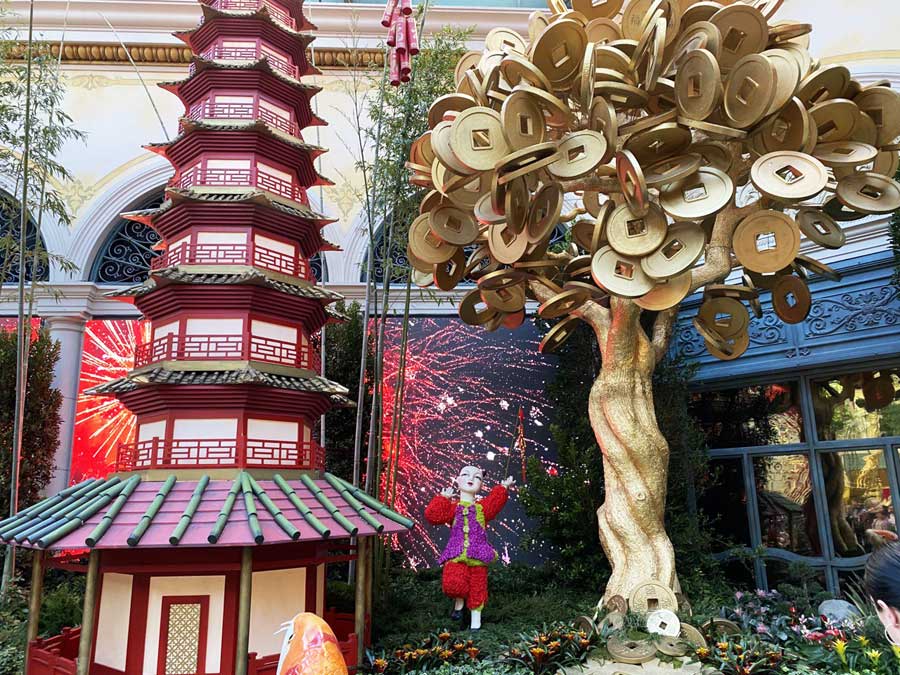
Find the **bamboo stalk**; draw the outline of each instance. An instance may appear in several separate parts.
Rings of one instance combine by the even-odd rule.
[[[319,534],[324,538],[330,537],[330,529],[325,525],[316,517],[305,503],[299,498],[294,490],[281,475],[277,474],[272,477],[276,484],[282,491],[288,499],[291,504],[299,511],[306,522]]]
[[[85,587],[81,630],[79,641],[76,675],[90,675],[90,664],[94,633],[96,613],[97,589],[99,573],[100,550],[94,549],[90,551]]]
[[[308,475],[304,474],[300,478],[305,487],[309,490],[326,510],[333,519],[350,534],[354,536],[358,534],[358,528],[348,520],[314,482]]]
[[[263,505],[282,530],[295,541],[300,537],[301,533],[285,516],[260,485],[253,477],[248,475],[251,488],[255,496]]]
[[[248,524],[256,544],[260,544],[264,543],[264,538],[259,521],[252,489],[249,480],[249,475],[246,473],[241,473],[241,488],[243,495],[245,509],[247,516]]]
[[[238,493],[241,489],[241,475],[239,474],[235,479],[229,492],[220,510],[219,514],[211,532],[207,538],[209,543],[214,544],[218,541],[230,516]]]
[[[123,488],[100,522],[88,536],[85,541],[86,546],[93,548],[106,533],[119,513],[141,481],[140,475],[134,475],[125,484]]]
[[[175,484],[177,479],[175,475],[170,475],[160,488],[157,494],[146,510],[139,522],[127,539],[128,546],[134,547],[138,545],[155,518],[172,488]]]
[[[29,666],[31,643],[37,638],[38,634],[44,576],[44,551],[35,550],[33,554],[32,573],[29,594],[29,606],[26,635],[24,673],[29,673]]]
[[[372,516],[368,511],[364,505],[355,498],[348,487],[329,473],[325,473],[324,478],[334,489],[338,491],[348,504],[355,510],[359,517],[376,530],[379,534],[384,530],[384,525]]]
[[[75,530],[84,525],[86,521],[98,512],[117,496],[120,491],[124,488],[124,484],[119,483],[105,490],[86,506],[75,513],[66,515],[66,522],[57,528],[53,523],[48,530],[29,538],[41,548],[47,548]]]
[[[51,497],[35,504],[19,512],[15,517],[0,521],[0,539],[5,539],[8,533],[12,532],[25,521],[30,521],[32,517],[40,515],[43,511],[56,505],[73,495],[77,491],[82,490],[86,491],[90,485],[96,482],[96,479],[88,479],[88,480],[70,487]]]
[[[415,524],[414,521],[395,512],[369,495],[359,488],[353,486],[339,477],[335,477],[338,481],[342,483],[350,490],[354,497],[368,506],[381,515],[408,528],[412,528]]]
[[[357,543],[357,566],[358,572],[356,577],[355,590],[354,623],[354,631],[357,636],[357,664],[363,664],[365,656],[365,620],[366,568],[365,561],[368,539],[362,536]]]
[[[30,539],[47,528],[49,524],[53,523],[64,517],[69,513],[90,503],[100,494],[109,487],[118,485],[121,481],[118,477],[105,481],[97,481],[86,491],[77,495],[73,495],[41,514],[37,521],[27,520],[19,524],[15,529],[3,536],[7,539],[21,542]]]
[[[29,2],[28,36],[26,58],[26,83],[23,149],[22,198],[20,206],[20,226],[18,250],[18,275],[17,340],[15,410],[13,422],[10,476],[10,498],[9,513],[11,517],[17,513],[20,464],[23,432],[29,348],[30,330],[26,333],[24,296],[25,290],[25,251],[29,209],[28,205],[29,169],[31,134],[31,101],[33,58],[34,0]],[[0,599],[4,597],[14,574],[16,550],[14,545],[8,545],[6,549],[3,572],[0,581]]]
[[[237,636],[235,648],[235,675],[247,675],[248,671],[251,601],[252,597],[252,571],[253,551],[251,547],[243,547],[242,552],[240,573]],[[239,484],[237,479],[234,484]]]
[[[210,481],[209,476],[204,474],[199,481],[185,510],[169,539],[170,544],[174,546],[179,544],[191,522],[202,500],[202,497]]]

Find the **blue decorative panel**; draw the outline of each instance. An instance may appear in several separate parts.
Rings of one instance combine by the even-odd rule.
[[[771,309],[771,293],[761,295],[764,314],[762,319],[750,318],[750,346],[744,355],[732,361],[720,361],[706,351],[703,341],[690,323],[702,302],[699,293],[685,301],[674,336],[672,350],[700,363],[696,381],[705,382],[765,373],[769,375],[800,368],[806,369],[863,359],[870,361],[900,355],[900,343],[897,339],[897,327],[900,322],[900,289],[892,284],[893,260],[889,254],[878,254],[840,262],[833,266],[844,274],[841,282],[833,282],[814,275],[809,281],[814,304],[804,323],[793,325],[784,324]]]

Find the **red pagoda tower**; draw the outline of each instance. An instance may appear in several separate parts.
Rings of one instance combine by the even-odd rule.
[[[0,542],[35,549],[36,590],[44,562],[60,565],[89,557],[83,628],[60,637],[30,642],[27,673],[223,674],[274,673],[283,637],[276,632],[302,610],[322,615],[333,625],[349,664],[356,664],[364,616],[326,615],[326,564],[353,559],[372,535],[407,530],[413,523],[324,469],[324,454],[311,435],[318,418],[333,405],[348,405],[347,389],[318,375],[319,358],[310,339],[336,314],[328,307],[341,296],[316,286],[308,259],[328,247],[320,231],[330,221],[309,208],[308,189],[329,183],[316,172],[313,160],[325,150],[304,143],[301,130],[323,122],[313,114],[309,100],[319,90],[299,79],[317,72],[305,58],[313,27],[302,14],[302,0],[202,0],[203,22],[194,30],[176,34],[194,54],[187,80],[160,85],[180,98],[186,108],[177,138],[147,147],[167,158],[176,169],[164,203],[157,209],[123,214],[157,229],[165,245],[146,282],[113,294],[135,303],[151,325],[150,340],[137,349],[134,371],[88,393],[116,397],[136,415],[136,437],[120,449],[114,475],[73,486],[0,523]]]

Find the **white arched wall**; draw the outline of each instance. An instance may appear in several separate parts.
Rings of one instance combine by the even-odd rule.
[[[88,280],[95,257],[109,234],[110,230],[119,219],[119,215],[148,193],[163,187],[174,174],[171,164],[159,156],[148,153],[147,159],[136,164],[111,183],[85,207],[76,224],[75,234],[65,255],[78,265],[77,280]]]

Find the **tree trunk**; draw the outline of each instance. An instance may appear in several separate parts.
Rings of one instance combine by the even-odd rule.
[[[667,485],[669,447],[658,427],[654,408],[652,376],[658,357],[640,324],[640,310],[629,301],[613,301],[611,308],[611,324],[604,344],[600,344],[603,355],[602,369],[591,389],[589,400],[589,414],[592,427],[603,454],[605,501],[597,511],[600,541],[613,568],[603,599],[619,595],[627,600],[637,585],[649,580],[659,581],[674,591],[679,591],[673,547],[665,529],[664,519]]]

